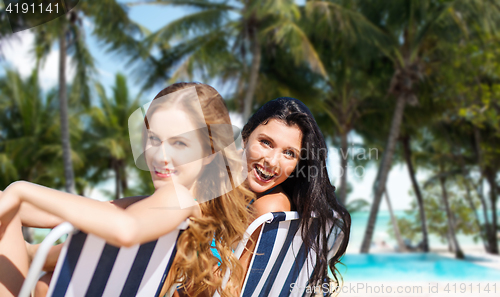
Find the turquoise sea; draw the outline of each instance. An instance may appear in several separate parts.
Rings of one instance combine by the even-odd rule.
[[[357,253],[360,249],[369,215],[369,211],[363,211],[351,214],[352,222],[351,232],[348,250],[349,253]],[[379,211],[377,218],[373,240],[375,242],[379,242],[384,241],[390,247],[396,247],[396,240],[390,237],[388,233],[389,228],[392,228],[390,224],[390,215],[389,211]],[[480,238],[476,243],[474,240],[474,236],[469,236],[461,234],[457,234],[457,239],[462,247],[477,247],[479,248],[483,246]],[[431,248],[447,248],[447,242],[443,242],[436,236],[431,234],[429,238],[429,243]],[[408,217],[405,211],[395,211],[395,216],[399,218],[404,217]],[[404,234],[402,234],[402,235],[404,239]],[[413,244],[417,244],[415,241]]]
[[[452,258],[445,257],[434,253],[405,253],[403,254],[348,254],[342,260],[343,265],[339,265],[338,269],[342,275],[345,281],[400,281],[423,282],[451,281],[498,282],[500,279],[500,269],[495,269],[477,265],[468,261],[463,261]]]

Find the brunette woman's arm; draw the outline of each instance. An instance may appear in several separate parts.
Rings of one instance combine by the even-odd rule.
[[[7,187],[0,200],[0,238],[5,229],[12,219],[19,211],[21,204],[25,202],[71,223],[77,228],[85,232],[94,234],[106,240],[111,244],[119,246],[128,246],[153,240],[173,230],[188,217],[193,215],[200,216],[199,208],[185,187],[171,183],[157,190],[150,198],[141,200],[124,210],[117,207],[110,207],[110,204],[104,203],[72,194],[62,192],[27,182],[17,182]],[[187,208],[180,208],[179,202],[181,200],[192,206]]]

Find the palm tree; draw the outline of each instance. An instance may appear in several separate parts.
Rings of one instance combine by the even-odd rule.
[[[413,154],[413,147],[412,142],[421,142],[424,131],[423,127],[429,127],[438,118],[442,116],[448,106],[446,100],[436,100],[432,90],[434,90],[429,83],[432,79],[430,76],[427,81],[421,84],[423,90],[418,106],[408,108],[404,116],[404,119],[401,125],[401,130],[399,140],[401,144],[401,148],[397,157],[399,159],[406,164],[412,185],[417,201],[420,219],[422,234],[422,241],[421,245],[424,252],[429,252],[428,230],[424,204],[424,200],[421,189],[416,177],[416,173],[419,168],[419,163],[414,161]],[[428,90],[431,92],[426,92]]]
[[[498,254],[497,227],[493,222],[496,218],[496,198],[494,178],[486,178],[487,174],[495,177],[498,166],[498,154],[493,148],[497,142],[500,129],[498,125],[498,112],[496,107],[499,103],[495,91],[498,84],[498,64],[495,57],[498,52],[498,43],[495,36],[489,36],[488,31],[480,32],[481,40],[469,40],[456,47],[446,46],[447,55],[452,54],[450,59],[443,66],[443,73],[438,82],[441,90],[435,92],[442,98],[445,98],[448,111],[446,137],[447,141],[455,144],[454,154],[466,188],[465,196],[471,209],[475,212],[474,193],[480,200],[483,214],[483,218],[479,221],[479,214],[475,214],[477,224],[483,222],[480,227],[480,234],[487,252]],[[483,192],[483,185],[485,181],[493,185],[488,199]]]
[[[360,1],[360,6],[366,17],[386,32],[391,39],[390,43],[378,47],[393,62],[394,71],[389,88],[389,94],[397,99],[386,147],[374,186],[374,198],[361,248],[361,253],[368,253],[372,239],[377,214],[385,186],[396,143],[398,137],[405,106],[418,104],[418,82],[424,78],[424,72],[429,57],[440,43],[446,42],[457,43],[460,37],[465,37],[476,28],[495,28],[495,21],[500,15],[500,9],[494,1],[464,1],[460,0],[438,1]]]
[[[268,49],[284,48],[293,59],[287,62],[296,65],[305,61],[313,70],[324,75],[325,73],[315,51],[303,30],[298,26],[297,21],[301,17],[298,6],[292,1],[261,0],[243,1],[214,1],[206,0],[198,1],[162,0],[160,1],[143,1],[135,4],[154,4],[177,5],[197,8],[196,12],[180,18],[168,24],[147,38],[146,43],[150,49],[154,46],[161,52],[158,56],[151,56],[141,69],[140,76],[145,78],[145,88],[170,80],[175,81],[182,77],[192,79],[193,75],[201,75],[206,80],[217,78],[224,82],[233,82],[236,88],[233,98],[243,115],[243,122],[247,121],[254,107],[256,95],[261,87],[259,77],[264,65],[262,61],[264,52]]]
[[[99,39],[109,45],[110,50],[121,52],[132,55],[141,55],[141,50],[134,38],[143,32],[143,29],[128,18],[125,7],[114,0],[107,0],[101,1],[90,0],[86,1],[80,1],[79,5],[71,10],[66,12],[65,16],[36,28],[36,45],[35,50],[37,58],[37,67],[52,49],[52,45],[57,42],[59,46],[59,102],[64,166],[65,186],[66,192],[75,193],[74,175],[71,154],[71,146],[69,138],[68,103],[66,84],[66,60],[68,53],[71,54],[76,64],[76,76],[73,84],[74,96],[78,97],[84,105],[89,106],[90,98],[90,89],[89,84],[95,71],[93,59],[85,43],[82,23],[84,16],[95,24],[93,34]]]
[[[413,190],[417,199],[419,209],[421,226],[423,238],[422,241],[422,248],[424,252],[428,252],[429,250],[428,231],[423,198],[420,188],[419,184],[416,178],[416,171],[412,159],[412,152],[409,133],[400,138],[403,146],[404,156],[412,184]]]
[[[481,227],[481,222],[471,188],[474,180],[470,173],[476,170],[474,167],[478,165],[473,161],[476,161],[474,157],[474,143],[469,140],[473,138],[470,127],[463,119],[459,119],[456,121],[447,124],[446,139],[453,144],[453,152],[457,161],[458,171],[456,182],[465,186],[465,195],[464,195],[470,209],[474,214],[474,222],[478,227],[480,237],[483,241],[485,248],[487,252],[495,253],[495,242],[497,241],[496,236],[492,236],[491,231],[491,226],[488,219],[487,212],[487,205],[484,198],[480,195],[478,195],[486,215],[484,224],[485,228]]]
[[[115,84],[113,88],[113,96],[109,98],[101,84],[97,84],[96,89],[100,100],[97,104],[101,107],[94,106],[90,111],[90,131],[87,139],[93,139],[92,143],[88,149],[89,154],[93,155],[93,163],[107,163],[115,175],[115,199],[120,198],[123,193],[127,190],[128,186],[127,175],[126,171],[128,156],[132,155],[129,137],[128,126],[128,121],[129,117],[139,106],[139,96],[136,96],[133,100],[130,96],[125,76],[121,74],[117,74],[115,78]],[[98,170],[93,174],[98,175]]]
[[[57,112],[55,96],[55,91],[50,91],[45,97],[38,83],[38,76],[35,70],[29,78],[23,80],[17,72],[7,69],[5,76],[0,79],[0,112],[2,116],[0,120],[0,188],[4,188],[16,180],[26,180],[54,187],[59,187],[58,177],[62,175],[62,167],[60,161],[61,148],[58,144],[60,139],[58,123],[50,120],[57,117]],[[23,227],[23,233],[25,240],[29,242],[33,242],[33,234],[32,229]]]
[[[340,159],[341,177],[339,196],[341,203],[345,204],[346,198],[348,159],[348,135],[354,128],[357,120],[367,111],[365,101],[379,92],[373,79],[370,75],[371,61],[377,58],[376,52],[367,50],[378,42],[383,42],[385,38],[384,33],[369,21],[352,6],[347,7],[342,6],[339,1],[308,1],[304,6],[306,17],[304,26],[307,30],[310,39],[318,53],[323,66],[326,70],[327,75],[318,79],[318,84],[322,91],[320,105],[334,124],[334,135],[340,139]]]
[[[479,165],[481,176],[480,183],[482,184],[484,176],[489,186],[489,202],[491,214],[491,223],[487,218],[487,204],[483,196],[482,191],[478,191],[482,199],[483,211],[485,214],[485,222],[489,251],[494,254],[498,254],[499,252],[497,232],[498,229],[497,204],[499,189],[496,179],[500,162],[500,156],[495,148],[498,146],[499,140],[498,133],[490,130],[492,129],[485,129],[485,131],[480,132],[476,130],[474,131],[476,151],[477,157],[479,161]]]
[[[429,179],[428,184],[434,180],[438,180],[442,193],[442,201],[445,208],[448,226],[448,234],[450,238],[450,243],[455,253],[456,258],[464,259],[464,254],[460,247],[459,243],[456,237],[456,233],[455,226],[456,226],[455,217],[454,213],[451,210],[450,202],[449,201],[448,192],[446,188],[446,183],[447,177],[449,173],[444,171],[444,164],[443,160],[440,160],[438,165],[440,172],[434,176]]]
[[[449,252],[454,252],[453,240],[449,230],[449,221],[446,209],[443,202],[443,193],[438,177],[433,177],[423,188],[427,217],[429,224],[429,232],[439,237],[443,242],[447,240]],[[453,226],[455,232],[467,235],[476,235],[479,230],[472,221],[473,215],[467,204],[463,199],[464,195],[463,188],[460,183],[452,183],[448,182],[446,190],[450,210],[453,214],[455,223]],[[405,236],[413,240],[417,240],[421,237],[421,233],[417,208],[416,201],[412,201],[410,210],[405,211],[406,216],[397,220],[400,228],[404,232]]]
[[[61,186],[59,178],[62,173],[62,165],[59,161],[62,153],[61,148],[57,144],[60,138],[58,122],[51,120],[57,117],[56,91],[49,91],[45,97],[40,88],[36,71],[28,78],[23,80],[17,72],[10,70],[6,70],[6,75],[0,81],[0,110],[3,115],[0,120],[0,157],[1,183],[0,187],[4,188],[13,181],[21,179],[43,184],[53,187]]]

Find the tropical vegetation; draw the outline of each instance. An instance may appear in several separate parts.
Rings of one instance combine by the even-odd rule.
[[[138,80],[143,91],[150,91],[179,80],[215,81],[224,87],[228,107],[246,120],[262,103],[279,96],[297,97],[310,106],[330,146],[338,148],[341,169],[337,192],[339,200],[353,212],[369,208],[369,216],[360,252],[369,252],[382,199],[387,192],[389,172],[396,164],[405,164],[412,184],[413,202],[407,218],[395,218],[390,228],[394,234],[422,243],[418,246],[424,253],[432,249],[428,236],[439,236],[459,258],[464,256],[457,234],[475,234],[489,253],[498,254],[499,215],[500,123],[500,0],[310,0],[306,1],[250,0],[151,0],[125,2],[83,0],[65,16],[31,30],[35,37],[33,73],[24,78],[14,69],[5,66],[0,81],[0,189],[15,180],[23,179],[85,195],[104,180],[114,179],[114,191],[109,192],[110,198],[151,193],[147,173],[137,169],[132,162],[127,130],[127,117],[142,101],[141,93],[132,95],[129,82]],[[130,73],[116,74],[114,86],[100,85],[94,59],[85,39],[83,20],[92,23],[92,35],[123,61],[133,66]],[[186,7],[187,13],[151,32],[130,19],[128,10],[147,5]],[[352,197],[347,172],[353,165],[373,166],[379,169],[373,187],[373,197]],[[57,49],[60,55],[59,84],[55,89],[43,91],[39,84],[38,72],[48,54]],[[369,160],[346,156],[353,138],[361,140],[355,146],[377,148],[381,158]],[[0,10],[0,55],[5,44],[16,41],[5,29],[6,15]],[[65,75],[65,62],[68,55],[75,64],[75,75],[70,82]],[[426,180],[417,180],[419,171],[428,175]],[[398,243],[403,251],[403,239],[399,238]]]

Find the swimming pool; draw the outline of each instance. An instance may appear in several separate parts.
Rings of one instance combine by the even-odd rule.
[[[426,282],[433,281],[494,281],[496,282],[500,280],[500,269],[495,269],[481,266],[467,261],[454,259],[431,253],[413,253],[411,254],[346,254],[341,262],[346,266],[338,265],[337,268],[345,281],[385,281],[389,280],[396,281]]]

